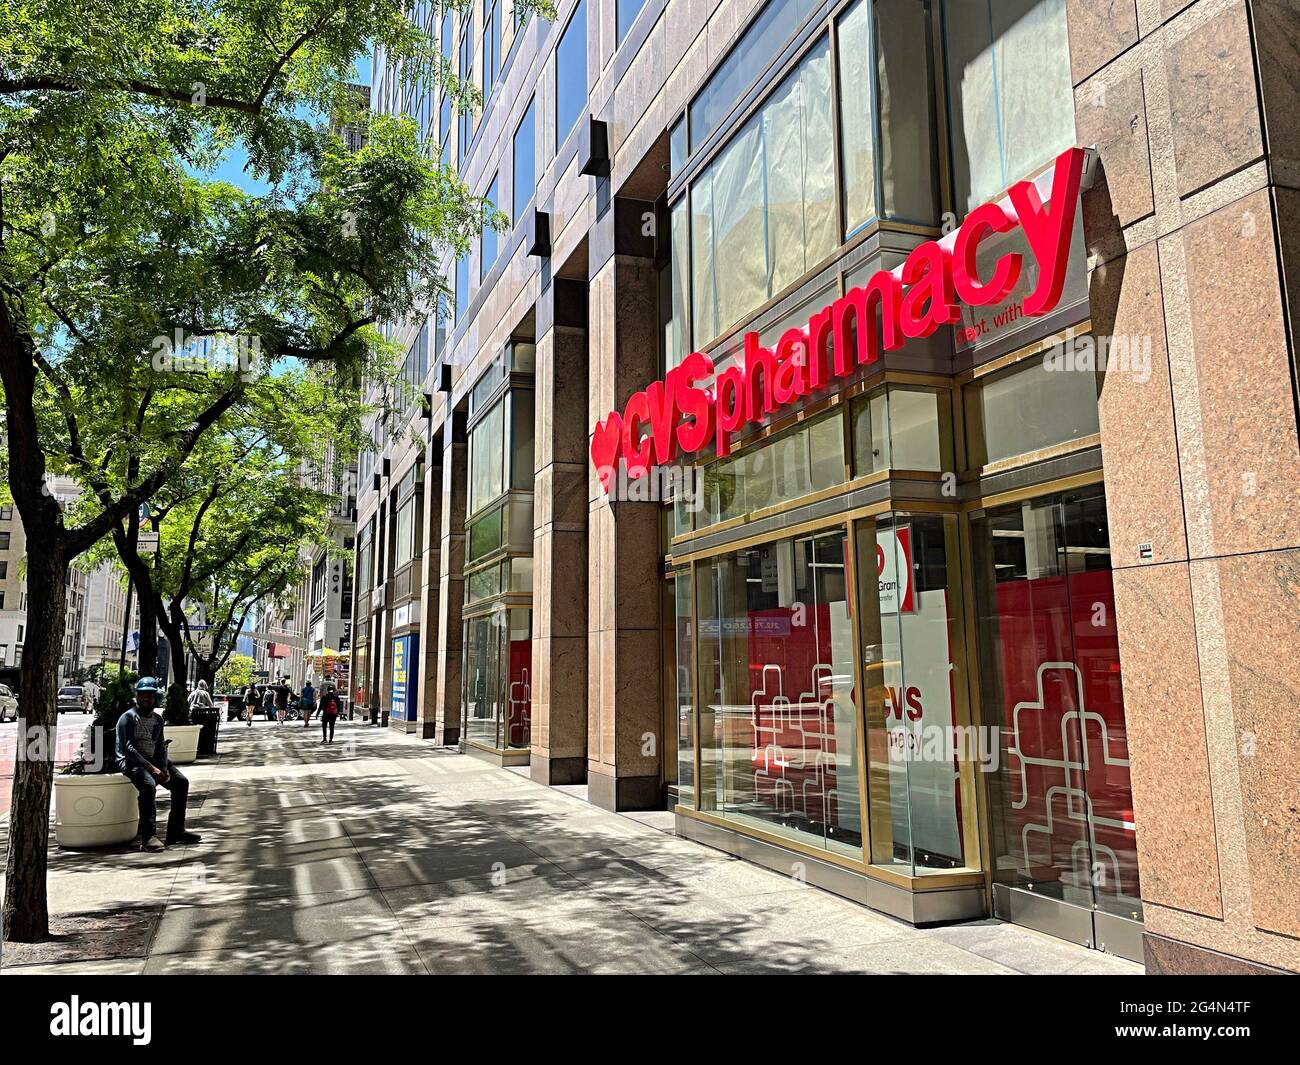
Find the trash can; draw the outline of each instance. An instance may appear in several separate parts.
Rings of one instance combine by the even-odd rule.
[[[200,731],[197,752],[199,757],[215,755],[217,750],[217,739],[220,722],[220,712],[214,708],[191,711],[192,722],[200,726]]]

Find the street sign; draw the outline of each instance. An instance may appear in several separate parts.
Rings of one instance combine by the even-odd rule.
[[[138,532],[137,543],[137,552],[143,554],[152,554],[157,553],[159,546],[159,533],[156,531],[142,531]]]

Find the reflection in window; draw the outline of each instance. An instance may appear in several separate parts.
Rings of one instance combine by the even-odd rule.
[[[515,132],[512,145],[513,185],[512,207],[513,211],[512,224],[517,225],[523,217],[527,205],[534,195],[536,179],[535,112],[535,99],[531,99]]]
[[[938,390],[892,384],[856,398],[851,406],[855,477],[890,469],[938,472],[951,468],[949,405],[947,394]]]
[[[501,400],[471,429],[469,443],[469,493],[468,508],[470,514],[476,514],[480,509],[500,496],[504,490],[505,422],[506,403]]]
[[[676,732],[678,759],[677,779],[679,803],[686,806],[694,806],[694,711],[693,676],[695,663],[693,626],[691,602],[692,589],[691,568],[678,569],[673,585],[675,606],[676,666]]]
[[[1075,141],[1074,101],[1064,0],[948,0],[944,7],[953,166],[957,207],[962,213],[990,199],[1046,163]]]
[[[586,106],[588,90],[587,81],[587,25],[585,0],[579,0],[558,44],[556,54],[556,138],[557,150],[574,127]]]
[[[843,165],[844,230],[847,237],[870,221],[880,209],[886,217],[928,224],[935,219],[934,170],[929,55],[926,8],[913,0],[858,0],[838,21],[838,43],[841,138]],[[881,204],[877,204],[876,152],[879,156]]]
[[[482,231],[482,241],[480,263],[480,282],[485,278],[495,264],[498,253],[499,239],[497,231],[493,225],[485,224]],[[492,181],[485,194],[489,210],[495,210],[499,200],[499,181],[498,176],[494,175]]]
[[[817,45],[692,184],[690,229],[694,342],[697,347],[715,337],[797,279],[833,250],[837,242],[833,153],[826,150],[832,134],[831,83],[828,40]]]
[[[846,854],[861,854],[862,832],[857,751],[857,712],[853,700],[853,644],[846,581],[846,534],[839,530],[750,548],[697,565],[701,701],[699,724],[701,750],[700,809]]]
[[[965,867],[967,816],[973,809],[973,763],[979,747],[969,747],[968,712],[964,694],[961,617],[957,590],[961,584],[954,515],[888,515],[858,523],[860,643],[864,676],[868,798],[871,833],[871,862],[913,876]],[[978,864],[977,854],[969,854],[970,864]]]
[[[978,379],[964,389],[969,463],[974,468],[1099,433],[1096,372],[1055,367],[1035,356],[1005,371]]]
[[[462,320],[466,311],[469,297],[469,257],[467,252],[458,257],[455,266],[453,296],[454,319],[457,324]]]
[[[704,508],[700,525],[715,524],[784,503],[841,483],[844,479],[844,452],[841,420],[836,413],[777,436],[762,445],[714,463],[706,468],[704,478]]]
[[[645,0],[616,0],[616,41],[621,44],[645,4]]]
[[[749,86],[777,55],[815,6],[813,0],[771,0],[749,24],[740,38],[689,106],[689,134],[691,151],[700,146],[740,100]]]

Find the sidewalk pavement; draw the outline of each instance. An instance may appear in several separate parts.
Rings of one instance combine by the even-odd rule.
[[[6,945],[4,973],[810,973],[1135,974],[1141,966],[992,920],[923,931],[780,875],[671,835],[668,814],[618,815],[588,805],[580,788],[546,789],[523,775],[405,736],[342,720],[333,746],[321,746],[319,730],[293,723],[223,724],[219,758],[183,767],[191,781],[190,827],[205,836],[199,845],[159,853],[50,851],[50,907],[64,938],[39,949]],[[160,825],[168,801],[160,794]]]

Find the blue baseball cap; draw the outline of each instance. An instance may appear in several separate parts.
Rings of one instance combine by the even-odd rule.
[[[134,687],[137,692],[158,692],[159,688],[156,678],[151,676],[141,678]]]

